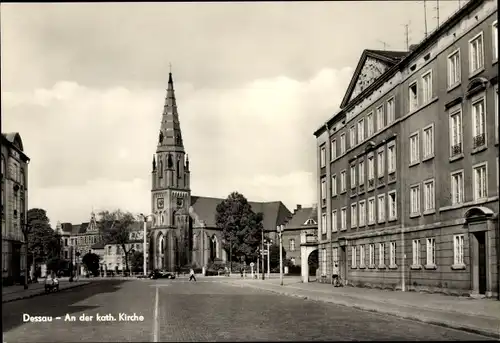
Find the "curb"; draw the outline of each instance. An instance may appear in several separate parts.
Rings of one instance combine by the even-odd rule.
[[[497,339],[500,339],[500,323],[499,326],[499,332],[497,333],[481,329],[468,327],[458,324],[446,322],[441,322],[431,319],[430,320],[408,314],[396,313],[388,311],[373,309],[358,305],[350,305],[328,300],[315,298],[316,297],[305,296],[278,290],[263,288],[252,285],[246,285],[231,283],[226,283],[230,285],[242,287],[250,287],[286,296],[298,298],[306,300],[316,301],[326,303],[330,303],[367,312],[378,313],[393,316],[398,318],[416,321],[423,323],[454,329]]]
[[[8,303],[16,301],[28,299],[39,296],[44,295],[51,294],[53,293],[49,293],[41,292],[39,293],[35,293],[33,294],[16,297],[8,300],[2,300],[2,304]],[[84,286],[89,284],[91,283],[83,283],[81,284],[73,285],[69,287],[63,288],[65,289],[61,289],[57,292],[62,292],[67,290]]]

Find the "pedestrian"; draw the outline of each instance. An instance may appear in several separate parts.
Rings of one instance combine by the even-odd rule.
[[[336,263],[334,263],[333,271],[332,275],[334,287],[338,287],[340,282],[338,277],[339,271],[338,264]]]
[[[190,274],[189,281],[194,280],[196,282],[195,274],[193,269],[191,267],[190,272]]]

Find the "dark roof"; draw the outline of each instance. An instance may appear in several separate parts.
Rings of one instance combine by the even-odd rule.
[[[316,223],[317,219],[317,209],[314,207],[309,207],[305,208],[298,209],[293,215],[286,225],[285,230],[287,229],[306,228],[317,227],[317,224],[313,225],[305,225],[308,219],[313,219]]]
[[[105,245],[105,242],[103,241],[99,241],[101,242],[96,243],[91,246],[91,249],[104,249]]]
[[[74,235],[83,234],[85,234],[87,229],[89,225],[89,221],[84,223],[74,225],[70,223],[63,223],[62,225],[63,231],[68,232],[69,232]],[[143,229],[143,221],[134,221],[131,227],[132,231],[139,231]],[[152,227],[152,223],[148,221],[147,226],[148,228]]]
[[[29,160],[29,158],[24,152],[24,147],[20,134],[17,132],[13,132],[11,133],[2,133],[1,138],[2,136],[2,144],[5,144],[13,148],[22,156],[24,160]]]
[[[63,232],[68,233],[72,233],[73,227],[74,226],[70,223],[62,223],[61,226]]]
[[[255,213],[259,212],[263,212],[263,225],[265,230],[275,230],[277,225],[284,224],[290,216],[292,214],[281,201],[267,202],[254,202],[248,201]],[[216,227],[215,217],[217,205],[225,199],[207,197],[191,196],[191,205],[194,211],[207,227]]]
[[[367,51],[372,53],[381,57],[385,57],[386,58],[391,59],[395,62],[399,61],[410,53],[409,51],[391,51],[381,50],[367,49]]]

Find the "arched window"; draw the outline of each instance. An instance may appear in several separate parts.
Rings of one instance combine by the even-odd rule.
[[[3,155],[1,155],[1,166],[2,182],[3,180],[3,179],[5,175],[5,160]]]
[[[24,186],[25,184],[25,175],[24,170],[22,167],[20,170],[20,181],[19,179],[20,184]]]
[[[159,159],[158,166],[158,170],[159,170],[158,174],[161,179],[163,176],[163,163],[161,157],[162,156],[158,156],[158,161]]]
[[[180,161],[180,160],[181,159],[177,159],[177,169],[176,167],[177,172],[177,176],[180,180],[181,176]]]

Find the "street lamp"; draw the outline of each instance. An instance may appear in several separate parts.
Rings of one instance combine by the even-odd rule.
[[[272,239],[271,241],[270,239],[266,241],[267,249],[267,267],[268,279],[270,279],[270,246],[272,243]]]
[[[143,275],[147,277],[147,260],[146,256],[147,250],[147,221],[148,217],[152,216],[151,214],[149,215],[145,215],[141,213],[139,215],[143,220]]]
[[[283,264],[282,245],[282,236],[284,229],[284,225],[279,225],[277,226],[277,230],[279,237],[279,243],[280,267],[280,285],[283,286]]]

